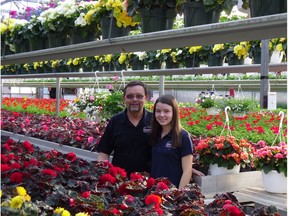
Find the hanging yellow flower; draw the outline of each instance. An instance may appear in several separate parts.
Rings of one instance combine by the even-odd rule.
[[[201,49],[202,51],[202,46],[193,46],[189,48],[189,53],[192,54],[200,51]]]
[[[127,57],[125,53],[121,53],[119,59],[118,60],[120,64],[123,64],[125,61]]]

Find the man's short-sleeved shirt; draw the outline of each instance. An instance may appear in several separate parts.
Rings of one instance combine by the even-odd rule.
[[[124,168],[129,175],[132,172],[150,172],[151,155],[150,136],[152,113],[144,109],[144,114],[142,118],[136,127],[129,121],[127,114],[127,110],[124,111],[111,118],[108,124],[97,148],[97,152],[102,152],[110,155],[113,151],[112,165]]]
[[[152,163],[151,176],[154,178],[167,177],[177,188],[180,182],[183,171],[182,168],[182,157],[187,156],[185,155],[193,154],[193,144],[190,136],[188,132],[184,130],[181,131],[182,137],[182,143],[181,147],[176,148],[172,146],[172,134],[171,132],[165,136],[161,140],[160,133],[158,139],[157,144],[152,146],[152,160],[151,165]]]

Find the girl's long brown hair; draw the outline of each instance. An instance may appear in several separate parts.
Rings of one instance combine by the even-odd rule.
[[[157,135],[161,130],[161,126],[157,121],[155,117],[155,111],[157,103],[162,102],[160,103],[166,104],[172,107],[173,114],[172,123],[172,146],[175,147],[180,147],[182,143],[182,138],[181,133],[182,127],[180,123],[179,114],[179,109],[177,101],[175,97],[171,95],[162,95],[156,100],[153,111],[152,125],[151,130],[151,145],[155,145],[157,141]]]

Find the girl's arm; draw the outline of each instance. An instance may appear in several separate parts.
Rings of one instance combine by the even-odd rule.
[[[189,184],[191,179],[192,173],[192,168],[193,158],[192,154],[188,155],[187,155],[183,157],[182,158],[181,160],[182,164],[182,168],[183,172],[181,178],[179,186],[179,189],[184,187],[188,184]]]

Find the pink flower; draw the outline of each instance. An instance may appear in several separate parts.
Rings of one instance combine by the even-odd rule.
[[[112,80],[115,82],[119,80],[119,76],[116,75],[112,77]]]
[[[85,133],[84,130],[80,130],[82,129],[78,130],[77,135],[80,136],[81,136]]]
[[[77,157],[76,156],[74,152],[71,152],[67,154],[67,159],[72,162],[76,160]]]
[[[89,144],[93,143],[94,139],[95,138],[91,136],[89,137],[88,138],[88,143],[91,143]]]
[[[50,128],[46,125],[43,125],[43,129],[44,131],[48,131],[49,129]]]
[[[113,87],[111,84],[107,84],[106,87],[106,89],[111,89],[112,91]]]

